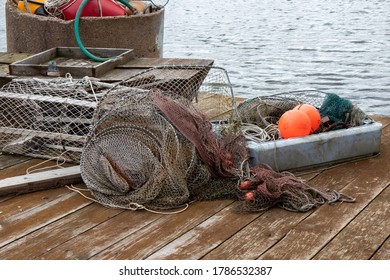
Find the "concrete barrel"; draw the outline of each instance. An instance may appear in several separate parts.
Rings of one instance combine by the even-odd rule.
[[[80,37],[85,47],[104,48],[125,48],[134,50],[134,55],[138,57],[161,57],[163,53],[164,13],[163,8],[149,14],[132,16],[110,17],[85,17],[80,20]],[[47,17],[29,14],[19,11],[12,0],[7,0],[6,9],[7,52],[38,53],[51,48],[62,46],[73,47],[77,47],[77,43],[74,35],[73,20],[66,21],[53,17]]]

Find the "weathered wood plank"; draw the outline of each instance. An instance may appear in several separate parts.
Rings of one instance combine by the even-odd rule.
[[[58,168],[57,163],[55,160],[49,161],[50,160],[35,159],[31,159],[30,157],[30,159],[4,169],[0,169],[0,180],[11,177],[17,176],[24,175],[28,173],[28,169],[30,174],[31,173],[35,171],[37,171],[43,168],[47,169],[51,167],[54,168]],[[69,164],[62,164],[62,162],[60,162],[61,166],[66,167],[71,165]],[[17,158],[20,156],[13,156]]]
[[[109,83],[123,81],[123,80],[127,80],[132,77],[144,71],[144,69],[116,69],[118,68],[111,70],[99,77],[100,81]]]
[[[265,251],[270,248],[288,233],[291,228],[306,218],[309,214],[299,214],[277,209],[272,209],[255,220],[241,231],[204,257],[206,259],[253,259],[257,257]],[[314,174],[310,171],[303,177],[307,180],[311,180],[309,183],[314,186],[318,186],[331,189],[340,190],[345,185],[352,181],[366,166],[365,161],[360,161],[351,163],[345,163],[334,168],[325,169],[322,173],[317,173],[321,170],[314,170]]]
[[[32,54],[22,53],[14,53],[4,52],[0,52],[0,63],[3,64],[10,64],[19,60],[25,59],[26,58],[30,56]]]
[[[148,257],[147,259],[199,259],[211,250],[215,248],[227,239],[236,233],[261,214],[257,213],[240,213],[234,210],[238,203],[233,203],[214,215],[179,237]]]
[[[390,233],[390,182],[386,189],[371,203],[345,228],[314,257],[314,259],[328,259],[332,260],[349,259],[362,259],[367,260],[373,255],[378,248],[388,237]]]
[[[222,201],[216,201],[198,202],[191,205],[186,211],[172,215],[166,215],[133,233],[100,253],[93,256],[93,259],[144,259],[193,228],[215,214],[232,202],[224,200]]]
[[[360,174],[352,181],[341,190],[347,194],[356,197],[356,202],[352,204],[338,204],[333,206],[325,205],[321,207],[306,219],[288,232],[284,238],[259,258],[263,259],[310,259],[314,256],[357,215],[380,193],[386,188],[390,181],[390,175],[388,171],[390,168],[390,163],[388,159],[390,151],[390,128],[388,127],[383,130],[381,151],[381,155],[375,159],[371,159],[360,162]],[[334,214],[334,207],[337,207],[337,215]],[[340,257],[345,258],[345,256]]]
[[[22,211],[19,213],[4,219],[1,216],[0,223],[1,232],[0,239],[0,247],[4,246],[32,232],[66,216],[92,203],[88,200],[75,193],[68,191],[67,193],[52,201],[37,206],[28,211]],[[3,203],[10,202],[7,201]]]
[[[44,138],[48,139],[61,140],[71,141],[84,143],[86,139],[86,136],[82,136],[52,132],[38,131],[30,129],[15,128],[7,127],[2,127],[1,125],[0,130],[0,134],[11,134],[21,136],[31,136],[39,138]]]
[[[11,198],[4,202],[0,203],[0,221],[4,221],[10,217],[15,215],[19,215],[20,213],[25,212],[33,211],[34,208],[42,206],[44,204],[49,203],[60,198],[61,196],[66,195],[69,191],[65,188],[57,188],[59,189],[54,189],[32,193],[28,195],[23,195]]]
[[[385,242],[382,245],[377,252],[373,255],[371,259],[374,260],[390,260],[390,235]]]
[[[5,168],[4,169],[0,168],[0,180],[11,177],[16,176],[24,175],[29,168],[32,170],[35,168],[30,168],[39,164],[38,168],[53,167],[51,166],[56,165],[56,163],[52,161],[47,161],[43,162],[42,160],[35,159],[31,159],[26,157],[22,157],[13,155],[3,155],[7,157],[13,158],[17,161],[19,161],[18,159],[21,158],[25,158],[28,160],[21,160],[20,159],[20,163],[10,165],[9,167]],[[11,195],[1,196],[0,197],[0,202],[2,202],[10,199],[16,195],[12,194]],[[3,158],[1,156],[0,158],[0,163],[2,163],[1,159]],[[64,167],[69,165],[65,164]]]
[[[92,102],[90,101],[71,98],[68,97],[54,96],[36,95],[20,93],[12,92],[4,92],[0,91],[0,96],[1,98],[10,99],[14,99],[24,101],[24,100],[28,101],[33,100],[31,101],[48,102],[50,106],[53,103],[64,104],[68,106],[69,105],[80,106],[85,107],[93,109],[92,110],[96,108],[96,102]]]
[[[0,259],[35,259],[60,245],[81,234],[114,217],[123,212],[123,210],[121,210],[103,207],[96,203],[87,206],[69,215],[31,233],[7,245],[0,249]]]
[[[0,195],[17,194],[21,194],[36,191],[53,188],[61,187],[67,184],[71,184],[82,183],[82,180],[80,172],[80,166],[73,166],[60,169],[45,171],[40,172],[36,173],[13,177],[7,178],[0,181]]]
[[[5,76],[9,75],[9,66],[6,64],[0,64],[0,75],[1,77],[5,77]]]
[[[290,229],[306,219],[313,211],[306,213],[299,213],[291,212],[281,209],[272,209],[267,211],[252,222],[240,231],[203,257],[205,259],[256,259],[267,250],[273,246],[287,234]],[[340,190],[344,185],[348,183],[356,177],[358,173],[357,169],[352,169],[357,173],[347,171],[351,169],[350,165],[345,164],[335,169],[330,169],[323,171],[319,176],[318,172],[306,174],[300,177],[310,182],[309,185],[338,190]],[[337,211],[337,209],[332,210]]]
[[[144,68],[146,69],[149,68],[161,66],[211,66],[214,61],[209,59],[198,59],[166,58],[135,58],[124,64],[117,66],[118,69],[139,68],[139,69]]]
[[[19,156],[3,154],[4,155],[0,155],[0,170],[2,170],[17,164],[25,162],[29,160],[31,160],[31,158],[23,156]]]
[[[304,213],[286,212],[286,210],[275,208],[267,211],[234,235],[229,238],[224,242],[203,256],[202,259],[213,260],[238,260],[255,259],[261,255],[265,251],[270,248],[284,236],[288,230],[310,215],[310,213]]]
[[[131,235],[146,227],[161,217],[160,215],[145,211],[135,211],[128,210],[121,213],[89,230],[84,232],[44,254],[38,257],[41,259],[88,259],[103,251]],[[155,244],[156,240],[150,242],[151,244]],[[97,211],[102,211],[101,209]]]
[[[222,120],[229,116],[229,113],[232,112],[232,105],[233,107],[232,101],[230,97],[223,96],[221,95],[201,93],[199,94],[197,102],[193,103],[195,107],[202,111],[209,119],[214,120]]]
[[[390,117],[386,116],[373,116],[372,118],[376,121],[382,124],[384,128],[385,127],[387,126],[390,125]]]

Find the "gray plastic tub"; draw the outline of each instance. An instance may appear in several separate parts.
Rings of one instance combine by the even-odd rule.
[[[248,144],[252,165],[263,163],[270,165],[273,169],[279,171],[297,169],[313,166],[340,162],[373,155],[379,153],[380,149],[381,133],[382,124],[374,122],[373,123],[360,126],[301,137],[265,142],[257,143],[250,141]]]

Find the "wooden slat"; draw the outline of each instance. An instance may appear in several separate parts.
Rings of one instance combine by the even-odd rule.
[[[14,53],[4,52],[0,52],[0,63],[5,64],[9,64],[17,61],[20,60],[24,59],[30,56],[32,54],[22,53]]]
[[[198,97],[198,101],[193,103],[195,107],[202,111],[209,119],[218,120],[224,119],[224,118],[228,117],[229,113],[232,112],[232,102],[231,97],[224,96],[220,95],[212,94],[201,93]]]
[[[144,68],[144,69],[161,66],[210,66],[213,64],[213,60],[205,59],[191,59],[169,58],[135,58],[126,63],[122,65],[117,66],[118,69],[138,68],[140,69]]]
[[[90,201],[77,194],[70,191],[68,191],[56,199],[32,208],[28,211],[19,211],[21,212],[4,219],[0,216],[0,226],[1,230],[0,241],[0,247],[4,246],[22,237],[70,214],[90,204]],[[3,203],[8,204],[11,200],[9,200]],[[12,199],[11,202],[15,202]]]
[[[390,235],[387,239],[378,250],[372,257],[371,259],[374,260],[390,260]]]
[[[383,128],[389,125],[390,125],[390,117],[384,116],[373,116],[373,119],[378,122],[382,124],[383,126]]]
[[[14,165],[25,162],[31,159],[31,158],[23,156],[8,155],[4,154],[5,155],[0,155],[0,170],[5,169]]]
[[[30,160],[19,163],[2,170],[0,168],[0,180],[11,177],[23,175],[37,171],[43,168],[47,169],[52,168],[52,169],[57,168],[58,168],[58,164],[55,160],[49,161],[47,160],[45,161],[41,159],[30,159]],[[71,165],[69,164],[62,164],[61,167],[67,167]],[[29,172],[26,171],[29,170]],[[18,157],[20,156],[15,156]]]
[[[9,73],[9,66],[6,64],[0,64],[0,76],[3,77],[7,76]]]
[[[53,132],[40,131],[29,129],[16,128],[6,127],[2,127],[1,125],[0,130],[0,134],[8,134],[20,136],[31,136],[39,138],[43,138],[55,140],[62,140],[78,142],[84,143],[86,139],[86,136],[80,136],[76,135]]]
[[[144,71],[144,69],[114,69],[107,72],[107,73],[99,77],[99,79],[103,82],[109,82],[107,83],[117,82],[121,81],[126,80]]]
[[[36,191],[53,188],[61,187],[67,184],[74,184],[82,182],[80,171],[80,166],[73,166],[60,169],[53,170],[40,172],[36,173],[13,177],[7,178],[0,181],[0,195],[17,194],[21,194]]]
[[[0,91],[0,97],[6,99],[14,99],[24,101],[29,101],[48,102],[50,106],[53,103],[63,104],[68,106],[69,105],[80,106],[85,107],[93,109],[92,110],[96,108],[96,102],[92,102],[90,101],[71,98],[68,97],[54,96],[36,95],[28,94],[13,92],[4,92]]]
[[[309,213],[304,213],[286,212],[286,210],[274,208],[267,211],[252,222],[236,234],[229,238],[216,248],[204,255],[201,259],[216,260],[236,260],[255,259],[281,239],[291,228],[311,214]]]
[[[214,250],[203,257],[205,259],[255,259],[276,244],[280,240],[295,226],[306,219],[313,211],[306,213],[299,213],[291,212],[281,209],[272,209],[267,211],[235,235],[228,239]],[[311,173],[301,177],[309,181],[309,185],[338,190],[355,178],[358,172],[356,168],[356,173],[352,172],[345,173],[351,169],[349,165],[344,165],[336,169],[330,169],[325,171],[321,174],[317,173]]]
[[[236,207],[238,203],[234,203],[214,215],[179,237],[156,252],[147,258],[150,259],[198,259],[200,258],[219,245],[228,238],[236,233],[261,214],[255,213],[245,214],[234,211],[234,207]]]
[[[11,177],[18,176],[26,174],[28,169],[31,169],[31,173],[34,169],[42,168],[47,168],[55,166],[56,166],[57,169],[57,163],[53,161],[45,161],[38,159],[30,159],[26,161],[21,161],[16,164],[13,164],[8,167],[4,169],[0,169],[0,180]],[[8,200],[14,197],[16,195],[14,194],[4,196],[0,196],[0,202]],[[18,156],[13,156],[9,155],[10,157],[14,157],[16,159],[21,158]],[[69,166],[69,164],[64,164],[63,167]],[[24,205],[29,202],[28,199],[27,201],[22,204]],[[34,168],[34,166],[38,167]],[[23,158],[25,157],[20,157]]]
[[[201,202],[190,205],[189,209],[183,212],[177,214],[164,216],[147,226],[130,235],[116,243],[102,252],[94,256],[93,259],[144,259],[193,228],[207,219],[231,203],[231,201],[211,201],[207,202]]]
[[[332,260],[349,259],[369,259],[383,242],[389,237],[390,231],[390,182],[386,189],[369,205],[329,243],[313,258],[316,259],[328,259]]]
[[[56,247],[87,231],[108,220],[116,216],[124,210],[115,209],[103,207],[96,203],[94,203],[83,208],[38,230],[27,235],[23,238],[19,239],[14,242],[7,245],[0,249],[0,259],[35,259]]]
[[[387,160],[390,152],[390,128],[388,127],[383,132],[381,151],[381,156],[375,159],[365,161],[361,162],[358,176],[341,190],[347,194],[356,197],[356,202],[352,204],[339,204],[331,206],[324,205],[307,218],[304,222],[291,229],[284,238],[259,258],[263,259],[310,259],[333,238],[380,193],[385,189],[390,180],[390,175],[388,171],[390,168],[390,162]]]
[[[24,195],[16,197],[13,197],[4,202],[0,203],[0,217],[1,221],[4,221],[10,217],[20,214],[22,212],[26,212],[33,211],[34,208],[39,207],[47,203],[51,203],[54,200],[56,200],[67,193],[68,193],[68,190],[64,188],[60,188],[58,189],[53,189],[45,191],[38,192],[32,193],[28,195]]]
[[[68,241],[38,257],[41,259],[88,259],[103,251],[118,242],[142,229],[160,218],[160,215],[145,211],[140,211],[134,212],[130,210],[129,211],[125,211],[114,217],[106,221]],[[153,244],[156,243],[154,239]]]

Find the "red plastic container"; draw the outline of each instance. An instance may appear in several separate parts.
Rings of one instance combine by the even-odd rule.
[[[125,8],[113,0],[89,0],[87,4],[85,5],[82,14],[81,12],[81,17],[91,17],[118,16],[122,16],[126,15]],[[75,18],[78,9],[83,0],[70,0],[69,2],[59,7],[59,10],[61,10],[63,15],[63,19],[67,20],[71,20]]]

